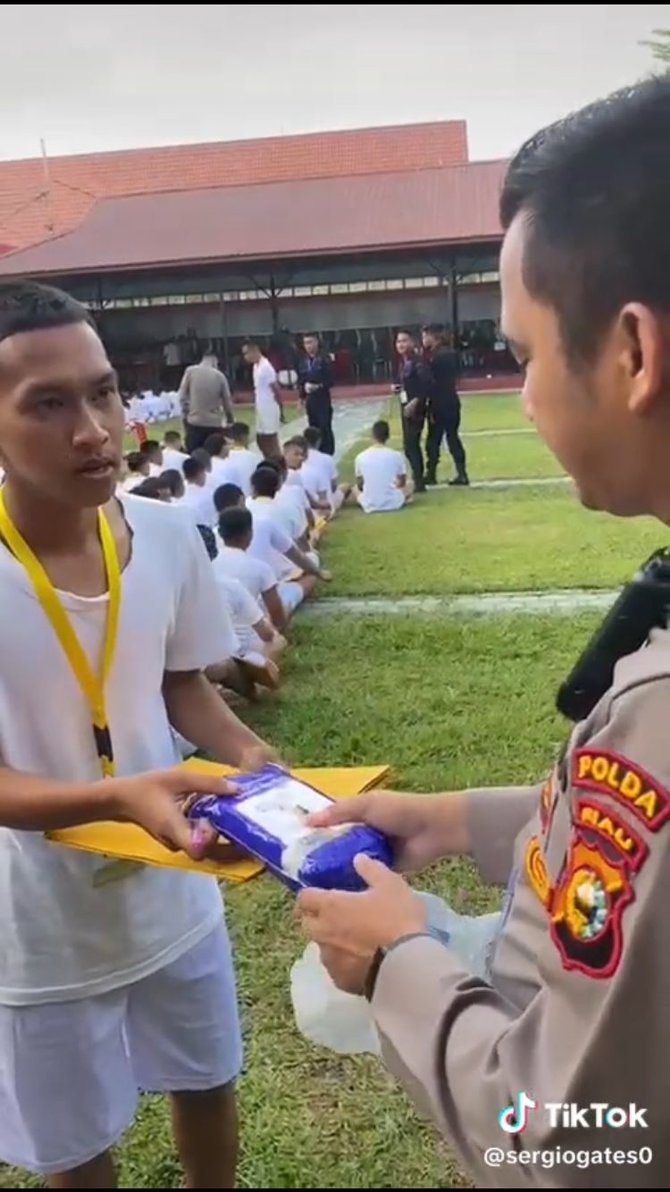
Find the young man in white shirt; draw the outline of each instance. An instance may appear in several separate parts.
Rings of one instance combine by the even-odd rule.
[[[388,447],[390,429],[387,421],[379,420],[372,427],[372,445],[357,456],[355,462],[355,473],[357,485],[357,498],[362,509],[367,513],[397,511],[409,502],[414,488],[407,477],[404,455]]]
[[[253,531],[249,551],[254,556],[269,564],[277,577],[279,595],[287,617],[291,616],[306,597],[312,593],[318,580],[330,581],[331,574],[298,548],[280,524],[267,512],[267,506],[272,504],[278,478],[275,469],[260,467],[256,472],[267,471],[275,479],[272,494],[265,502],[261,496],[254,508],[253,500],[246,503],[242,490],[233,485],[220,486],[215,495],[215,504],[219,515],[229,508],[251,506]],[[272,488],[272,480],[263,480],[260,487]]]
[[[215,523],[216,513],[211,489],[208,483],[208,474],[206,466],[200,458],[188,457],[183,466],[183,471],[185,482],[185,492],[180,503],[184,506],[192,510],[197,524],[212,527]]]
[[[113,369],[86,309],[61,292],[26,282],[0,287],[0,458],[6,477],[0,496],[0,877],[0,1159],[43,1175],[54,1188],[115,1187],[111,1149],[134,1118],[139,1088],[171,1094],[176,1141],[190,1187],[234,1187],[237,1145],[234,1082],[241,1063],[232,965],[216,880],[201,874],[115,862],[49,842],[43,833],[93,821],[133,821],[170,847],[201,856],[206,843],[196,837],[180,806],[183,796],[218,784],[211,778],[178,770],[173,729],[218,760],[241,768],[256,767],[271,751],[226,708],[202,672],[230,650],[230,626],[199,533],[183,513],[162,502],[114,495],[122,457],[123,412]]]
[[[320,451],[321,431],[316,427],[307,427],[304,433],[304,439],[307,445],[307,455],[301,467],[301,472],[303,483],[309,495],[321,503],[329,502],[332,516],[338,511],[351,492],[351,485],[338,485],[338,476],[337,467],[333,456]]]
[[[149,463],[149,476],[154,477],[159,476],[163,469],[164,465],[162,448],[159,442],[154,439],[147,439],[140,446],[140,452]]]
[[[279,434],[280,424],[285,421],[281,393],[276,371],[270,361],[264,356],[258,343],[250,340],[243,344],[243,353],[245,360],[253,366],[253,380],[255,400],[256,428],[257,445],[263,456],[268,459],[275,458],[280,454]]]
[[[168,431],[164,434],[162,455],[163,463],[163,470],[183,470],[183,465],[188,456],[183,450],[182,443],[182,437],[178,431]]]
[[[216,565],[232,578],[239,580],[268,616],[277,632],[281,633],[286,624],[286,617],[277,588],[277,577],[269,564],[251,554],[250,550],[253,534],[253,520],[250,510],[240,507],[224,509],[219,518],[218,526],[221,543]]]
[[[228,459],[229,469],[231,473],[231,482],[237,484],[242,490],[246,498],[251,495],[251,477],[259,463],[258,454],[248,448],[250,433],[248,425],[243,422],[236,422],[225,431],[230,443],[230,449]]]

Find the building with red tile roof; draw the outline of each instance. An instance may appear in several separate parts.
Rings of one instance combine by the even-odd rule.
[[[483,373],[509,369],[509,356],[500,350],[497,258],[501,235],[497,206],[505,162],[468,162],[466,127],[461,121],[53,159],[45,175],[43,162],[0,163],[0,241],[25,245],[0,257],[0,280],[34,276],[64,287],[95,309],[116,362],[147,384],[173,384],[181,366],[205,346],[228,361],[237,359],[242,338],[251,335],[285,343],[306,326],[319,330],[335,355],[340,379],[388,379],[395,327],[441,321],[455,329],[466,368]]]
[[[400,169],[419,170],[461,164],[468,160],[467,135],[465,121],[441,122],[315,133],[257,139],[139,149],[14,161],[0,161],[0,243],[8,248],[21,248],[74,229],[101,198],[302,179],[329,178],[390,172]]]

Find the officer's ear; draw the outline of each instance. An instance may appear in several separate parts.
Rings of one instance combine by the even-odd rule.
[[[665,396],[670,387],[670,317],[640,303],[628,303],[621,311],[618,318],[619,362],[628,385],[628,407],[631,413],[640,416],[650,412],[658,398]]]

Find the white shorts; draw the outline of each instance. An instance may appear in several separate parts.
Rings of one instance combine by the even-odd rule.
[[[223,922],[211,934],[172,964],[135,984],[90,999],[21,1007],[0,1006],[0,1160],[42,1175],[71,1170],[93,1159],[115,1144],[135,1117],[139,1090],[160,1093],[207,1090],[231,1083],[241,1071],[242,1052],[233,963],[227,931]]]
[[[256,435],[272,435],[279,434],[280,426],[280,409],[275,401],[270,405],[256,406]]]

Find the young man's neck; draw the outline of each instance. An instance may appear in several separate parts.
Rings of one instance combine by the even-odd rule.
[[[8,477],[3,487],[7,511],[17,529],[36,554],[46,550],[52,553],[65,552],[82,545],[91,534],[97,534],[98,507],[78,507],[59,503],[31,488],[24,488]]]

